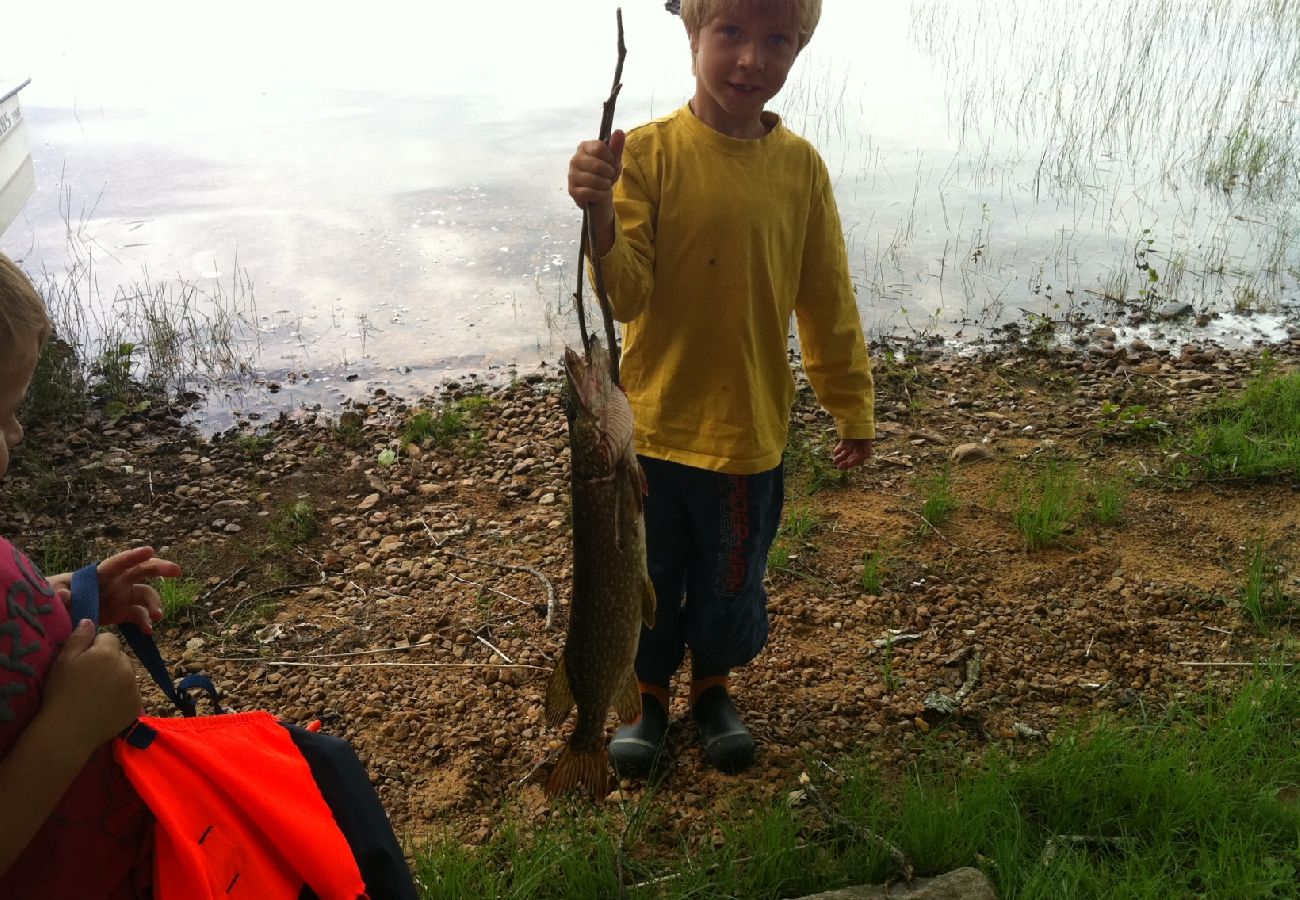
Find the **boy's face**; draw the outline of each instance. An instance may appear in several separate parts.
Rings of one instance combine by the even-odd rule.
[[[710,19],[692,39],[697,75],[697,88],[692,107],[697,117],[716,130],[733,137],[756,138],[767,132],[760,119],[765,106],[781,89],[799,52],[799,31],[795,14],[755,8],[743,3]]]
[[[33,340],[27,350],[18,349],[16,353],[4,354],[9,358],[0,363],[0,479],[7,472],[10,452],[23,439],[23,430],[17,418],[18,409],[25,397],[36,367],[39,350]]]

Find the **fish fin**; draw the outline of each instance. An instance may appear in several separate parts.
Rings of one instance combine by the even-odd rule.
[[[633,487],[632,493],[635,498],[635,502],[637,514],[642,514],[644,510],[644,499],[649,493],[647,480],[642,465],[637,461],[632,475]]]
[[[634,669],[614,699],[614,708],[623,723],[630,724],[640,717],[642,710],[640,687]]]
[[[552,728],[560,726],[566,719],[575,702],[570,688],[563,651],[547,686],[545,701],[546,724]]]
[[[588,752],[578,752],[566,746],[546,782],[545,791],[548,798],[553,798],[562,793],[577,788],[582,789],[595,799],[602,800],[609,794],[609,770],[604,749]]]
[[[642,600],[642,616],[645,627],[653,629],[656,618],[656,593],[652,580],[647,571],[645,575]]]

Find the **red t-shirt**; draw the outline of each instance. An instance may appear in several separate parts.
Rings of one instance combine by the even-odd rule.
[[[149,897],[153,818],[112,757],[108,743],[96,751],[35,837],[7,872],[0,874],[0,899],[9,900],[140,900]],[[72,627],[68,610],[29,559],[10,543],[0,537],[0,758],[7,754],[41,706],[44,682]]]

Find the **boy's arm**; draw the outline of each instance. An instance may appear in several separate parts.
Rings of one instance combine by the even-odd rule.
[[[0,873],[7,871],[39,830],[90,757],[95,747],[77,746],[61,735],[53,717],[42,712],[37,714],[0,764],[0,820],[6,823],[0,831]]]
[[[84,619],[69,637],[52,667],[44,689],[42,706],[0,762],[0,861],[0,873],[8,870],[42,826],[98,746],[104,744],[135,718],[141,705],[132,665],[112,634],[96,635],[93,625]]]
[[[841,224],[828,176],[822,163],[810,203],[800,277],[800,286],[795,308],[805,371],[821,405],[834,417],[840,439],[856,441],[875,438],[874,389],[870,363],[848,265]]]
[[[614,201],[613,244],[601,257],[602,271],[614,316],[617,321],[627,322],[637,317],[646,308],[654,287],[655,245],[658,212],[657,207],[658,186],[645,172],[636,156],[624,151],[621,174],[613,190]]]

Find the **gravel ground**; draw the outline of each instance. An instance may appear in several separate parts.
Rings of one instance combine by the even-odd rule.
[[[915,361],[878,364],[880,437],[876,460],[841,483],[808,495],[813,466],[792,462],[787,510],[803,510],[812,527],[785,540],[790,560],[771,574],[771,641],[758,661],[733,676],[738,701],[761,746],[753,769],[726,777],[704,767],[687,721],[682,683],[673,701],[673,767],[659,790],[666,840],[710,840],[720,814],[786,797],[811,759],[865,752],[886,772],[900,773],[918,755],[970,758],[994,743],[1020,754],[1048,742],[1062,725],[1089,713],[1143,714],[1211,683],[1227,687],[1242,670],[1230,665],[1273,651],[1235,608],[1251,543],[1259,541],[1297,572],[1300,495],[1291,484],[1204,484],[1177,490],[1156,476],[1166,461],[1158,443],[1103,417],[1103,402],[1143,406],[1153,418],[1174,424],[1213,398],[1241,387],[1261,360],[1255,352],[1189,346],[1180,356],[1107,341],[1087,349],[960,358],[922,352]],[[415,839],[446,833],[471,841],[484,839],[505,811],[529,821],[549,815],[540,787],[565,737],[542,722],[544,681],[563,641],[570,577],[566,427],[554,378],[538,376],[488,391],[489,402],[470,415],[472,434],[448,446],[401,446],[400,430],[414,408],[434,409],[474,392],[472,383],[412,402],[378,392],[366,403],[333,410],[299,410],[250,432],[204,439],[181,426],[182,410],[155,408],[137,420],[33,424],[0,498],[0,525],[46,567],[144,542],[181,563],[202,589],[196,601],[158,630],[165,654],[181,668],[213,675],[232,709],[268,708],[295,722],[316,719],[357,746],[400,833]],[[1067,455],[1090,484],[1114,478],[1126,486],[1123,517],[1111,525],[1080,523],[1056,547],[1028,552],[1009,515],[1018,485],[1051,455]],[[920,515],[927,485],[961,447],[950,477],[957,506],[947,525],[931,528]],[[801,389],[794,444],[827,454],[831,425]],[[1298,367],[1300,335],[1271,354],[1281,371]],[[881,557],[881,590],[863,589],[864,556]],[[635,800],[646,788],[625,781],[612,799]],[[150,710],[164,711],[158,691],[148,686]]]

